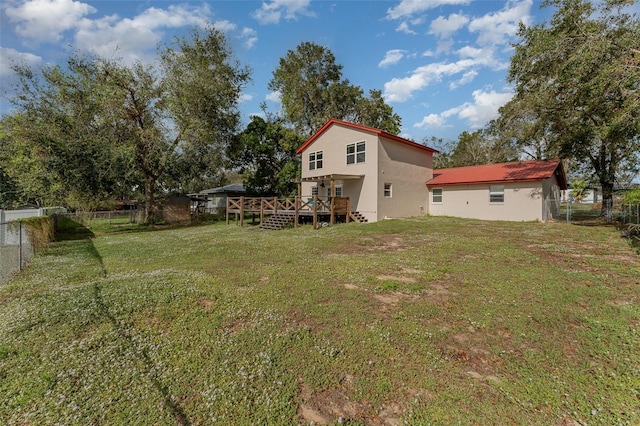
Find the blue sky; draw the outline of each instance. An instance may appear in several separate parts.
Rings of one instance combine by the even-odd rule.
[[[276,112],[280,107],[278,94],[270,92],[267,87],[280,58],[303,41],[311,41],[329,48],[343,67],[343,77],[366,90],[379,88],[387,101],[402,118],[402,135],[417,141],[433,136],[454,141],[462,131],[471,131],[483,127],[512,96],[506,75],[519,22],[533,24],[549,20],[554,10],[540,8],[540,1],[400,0],[359,1],[291,0],[182,2],[169,0],[161,1],[3,0],[1,4],[0,83],[3,96],[11,96],[11,61],[18,61],[34,65],[61,63],[75,50],[90,51],[112,58],[122,58],[125,62],[150,61],[156,56],[158,43],[171,41],[175,35],[184,35],[191,27],[212,24],[225,33],[238,60],[252,69],[252,81],[244,90],[240,104],[244,122],[248,123],[250,115],[260,112],[259,104],[266,101],[269,111]],[[0,105],[3,113],[9,111],[10,105],[4,98]]]

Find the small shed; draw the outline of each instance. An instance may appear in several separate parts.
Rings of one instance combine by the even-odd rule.
[[[162,221],[169,223],[189,223],[191,220],[191,198],[187,196],[178,194],[171,194],[162,200]]]
[[[227,197],[238,197],[246,195],[246,189],[243,183],[237,183],[214,188],[203,190],[196,194],[192,194],[192,199],[196,200],[195,210],[201,213],[220,214],[224,214],[226,207]]]

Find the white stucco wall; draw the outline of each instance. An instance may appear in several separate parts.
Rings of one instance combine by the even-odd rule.
[[[360,179],[343,181],[343,196],[350,197],[351,209],[361,212],[370,222],[376,221],[378,216],[376,195],[377,187],[377,170],[378,154],[377,149],[378,139],[377,134],[358,130],[337,124],[335,124],[329,128],[301,153],[302,171],[302,178],[334,174],[365,175]],[[366,144],[365,163],[346,164],[346,145],[364,140]],[[309,153],[323,150],[323,168],[309,171]],[[311,188],[317,184],[313,182],[303,182],[301,196],[305,198],[311,196]],[[323,197],[327,195],[331,183],[327,180],[324,188],[319,188],[319,196]]]
[[[381,138],[379,142],[378,169],[378,221],[387,217],[405,217],[425,215],[428,210],[429,192],[425,182],[433,178],[433,154],[414,147]],[[391,197],[384,197],[384,191],[385,183],[391,183]]]
[[[543,185],[549,197],[546,201],[550,201],[551,188],[555,186],[551,180],[546,181],[509,183],[504,183],[504,203],[489,203],[489,184],[442,186],[443,194],[442,203],[433,203],[432,191],[435,187],[429,187],[429,214],[439,216],[449,216],[487,220],[525,221],[546,220],[549,217],[543,217],[544,209]]]

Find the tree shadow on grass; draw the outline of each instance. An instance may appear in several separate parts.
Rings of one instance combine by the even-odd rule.
[[[125,321],[116,317],[110,310],[108,303],[104,300],[102,288],[104,281],[108,274],[102,258],[92,241],[95,235],[91,230],[82,224],[67,217],[61,216],[56,219],[56,241],[74,241],[82,245],[76,248],[92,257],[100,266],[99,279],[93,280],[93,297],[100,315],[110,323],[118,335],[132,350],[145,367],[146,372],[154,387],[162,397],[163,404],[179,425],[189,425],[190,421],[183,409],[171,396],[171,392],[168,386],[162,382],[159,372],[159,367],[154,363],[145,347],[133,339],[132,326]]]

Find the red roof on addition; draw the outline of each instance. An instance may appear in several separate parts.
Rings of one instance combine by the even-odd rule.
[[[537,181],[544,180],[551,177],[555,174],[559,185],[561,189],[567,189],[567,184],[563,166],[561,160],[556,159],[554,160],[534,160],[515,162],[461,167],[434,170],[433,179],[427,182],[428,187],[439,186],[469,184],[495,183]]]
[[[331,119],[319,130],[297,149],[296,153],[300,154],[317,139],[330,127],[335,124],[337,124],[348,127],[373,133],[385,138],[417,148],[423,150],[434,153],[438,153],[439,151],[421,144],[400,137],[382,130],[335,119]]]

